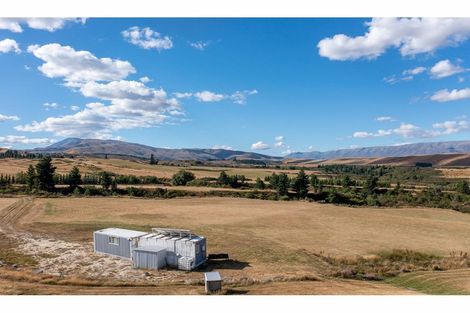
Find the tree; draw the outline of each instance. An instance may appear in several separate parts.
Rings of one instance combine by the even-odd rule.
[[[31,165],[29,165],[28,170],[26,174],[26,184],[29,191],[33,190],[35,187],[37,182],[36,179],[36,173],[34,167]]]
[[[100,175],[100,183],[103,188],[103,189],[108,190],[110,187],[112,183],[112,177],[109,172],[103,171]]]
[[[342,178],[341,184],[343,188],[348,188],[350,187],[352,182],[351,183],[351,178],[347,175]]]
[[[49,155],[41,159],[36,165],[37,186],[39,190],[48,191],[54,191],[55,187],[54,180],[55,167],[52,164],[52,159]]]
[[[230,184],[230,179],[228,175],[227,175],[225,171],[222,171],[219,176],[217,180],[217,183],[225,186]]]
[[[457,183],[457,187],[456,188],[457,192],[461,193],[462,194],[470,194],[470,190],[469,185],[467,182],[468,181],[461,181]]]
[[[305,173],[303,169],[301,170],[300,170],[297,176],[294,180],[293,184],[293,188],[299,198],[304,198],[306,197],[308,193],[309,181],[308,177]]]
[[[177,186],[181,185],[185,185],[189,182],[195,179],[195,175],[192,172],[181,170],[180,171],[174,174],[172,178],[172,184]]]
[[[149,164],[151,165],[155,165],[156,163],[154,156],[154,154],[152,154],[151,153],[150,158]]]
[[[378,185],[378,179],[377,177],[373,175],[369,175],[365,183],[364,184],[364,192],[368,194],[373,194],[376,192]]]
[[[284,173],[282,173],[278,175],[274,173],[273,173],[270,179],[270,185],[277,191],[278,195],[283,196],[288,195],[289,181],[289,180],[288,176]]]
[[[76,166],[74,166],[69,173],[69,179],[68,177],[69,183],[69,185],[71,190],[75,190],[75,188],[79,187],[80,184],[82,184],[82,180],[80,172],[78,167]]]
[[[265,189],[265,183],[258,177],[257,177],[254,187],[255,189],[259,189],[261,190]]]

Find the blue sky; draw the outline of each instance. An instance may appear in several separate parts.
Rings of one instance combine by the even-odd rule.
[[[112,138],[161,147],[182,148],[203,148],[220,147],[278,155],[294,151],[320,150],[429,141],[466,140],[469,134],[470,76],[470,39],[470,19],[134,19],[0,19],[0,146],[23,148],[42,146],[67,137]]]

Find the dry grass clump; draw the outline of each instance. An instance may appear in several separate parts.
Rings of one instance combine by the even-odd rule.
[[[376,280],[382,280],[386,278],[398,276],[401,273],[405,273],[419,271],[443,271],[453,269],[466,268],[470,268],[470,258],[467,252],[463,252],[458,253],[452,252],[448,257],[442,257],[431,254],[404,249],[395,249],[391,251],[383,251],[369,257],[358,256],[350,258],[326,256],[320,253],[319,256],[329,264],[333,266],[332,276],[351,279]]]

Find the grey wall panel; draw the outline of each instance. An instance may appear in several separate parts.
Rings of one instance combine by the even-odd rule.
[[[131,243],[128,239],[124,238],[119,238],[119,244],[117,245],[109,243],[109,236],[104,234],[94,233],[94,243],[95,251],[105,253],[122,257],[127,258],[131,258]]]

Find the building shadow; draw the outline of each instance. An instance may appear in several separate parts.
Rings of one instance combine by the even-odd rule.
[[[250,266],[251,265],[247,262],[237,260],[229,259],[224,259],[222,260],[207,260],[205,264],[201,265],[197,270],[203,272],[215,270],[224,269],[241,270],[245,268]]]

